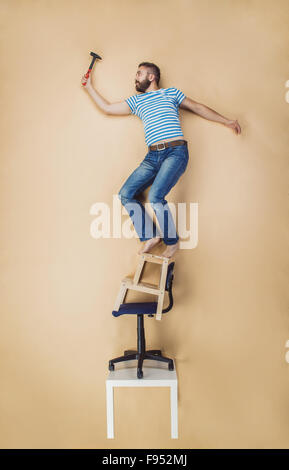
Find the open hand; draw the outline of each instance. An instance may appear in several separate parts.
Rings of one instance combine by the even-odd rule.
[[[226,124],[227,127],[232,128],[235,132],[236,134],[240,134],[241,132],[241,128],[237,120],[229,120]]]

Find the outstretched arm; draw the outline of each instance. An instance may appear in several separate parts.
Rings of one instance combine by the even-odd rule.
[[[111,115],[128,115],[132,113],[129,106],[125,101],[114,103],[110,103],[97,92],[93,87],[91,83],[90,76],[87,80],[84,75],[82,78],[82,85],[85,83],[84,87],[89,94],[93,100],[104,113]]]
[[[208,120],[218,122],[234,130],[236,134],[240,134],[241,130],[240,126],[237,120],[230,120],[226,118],[212,109],[201,103],[195,101],[188,97],[185,97],[181,103],[180,108],[188,110]]]

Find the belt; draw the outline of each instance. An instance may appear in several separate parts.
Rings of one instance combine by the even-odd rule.
[[[148,149],[152,151],[157,150],[162,150],[168,147],[171,147],[181,145],[187,145],[187,141],[185,140],[178,139],[178,140],[171,141],[160,143],[153,145],[149,146]],[[161,148],[158,147],[161,146]]]

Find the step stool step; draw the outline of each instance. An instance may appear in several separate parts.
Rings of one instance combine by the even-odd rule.
[[[159,264],[163,264],[163,262],[168,262],[170,258],[162,256],[149,253],[143,253],[139,255],[141,256],[139,257],[143,257],[144,260],[149,262],[153,262]]]
[[[129,289],[148,293],[158,295],[160,295],[162,291],[157,285],[150,283],[142,281],[137,284],[134,283],[133,279],[127,277],[122,280],[122,284],[124,284],[127,289]]]

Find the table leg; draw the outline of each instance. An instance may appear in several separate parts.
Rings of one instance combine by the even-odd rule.
[[[107,411],[107,438],[109,439],[113,439],[114,437],[114,393],[113,386],[107,382],[106,385],[106,391]]]
[[[177,439],[178,437],[178,396],[177,383],[171,385],[170,389],[171,391],[170,395],[171,407],[171,438],[173,439]]]

